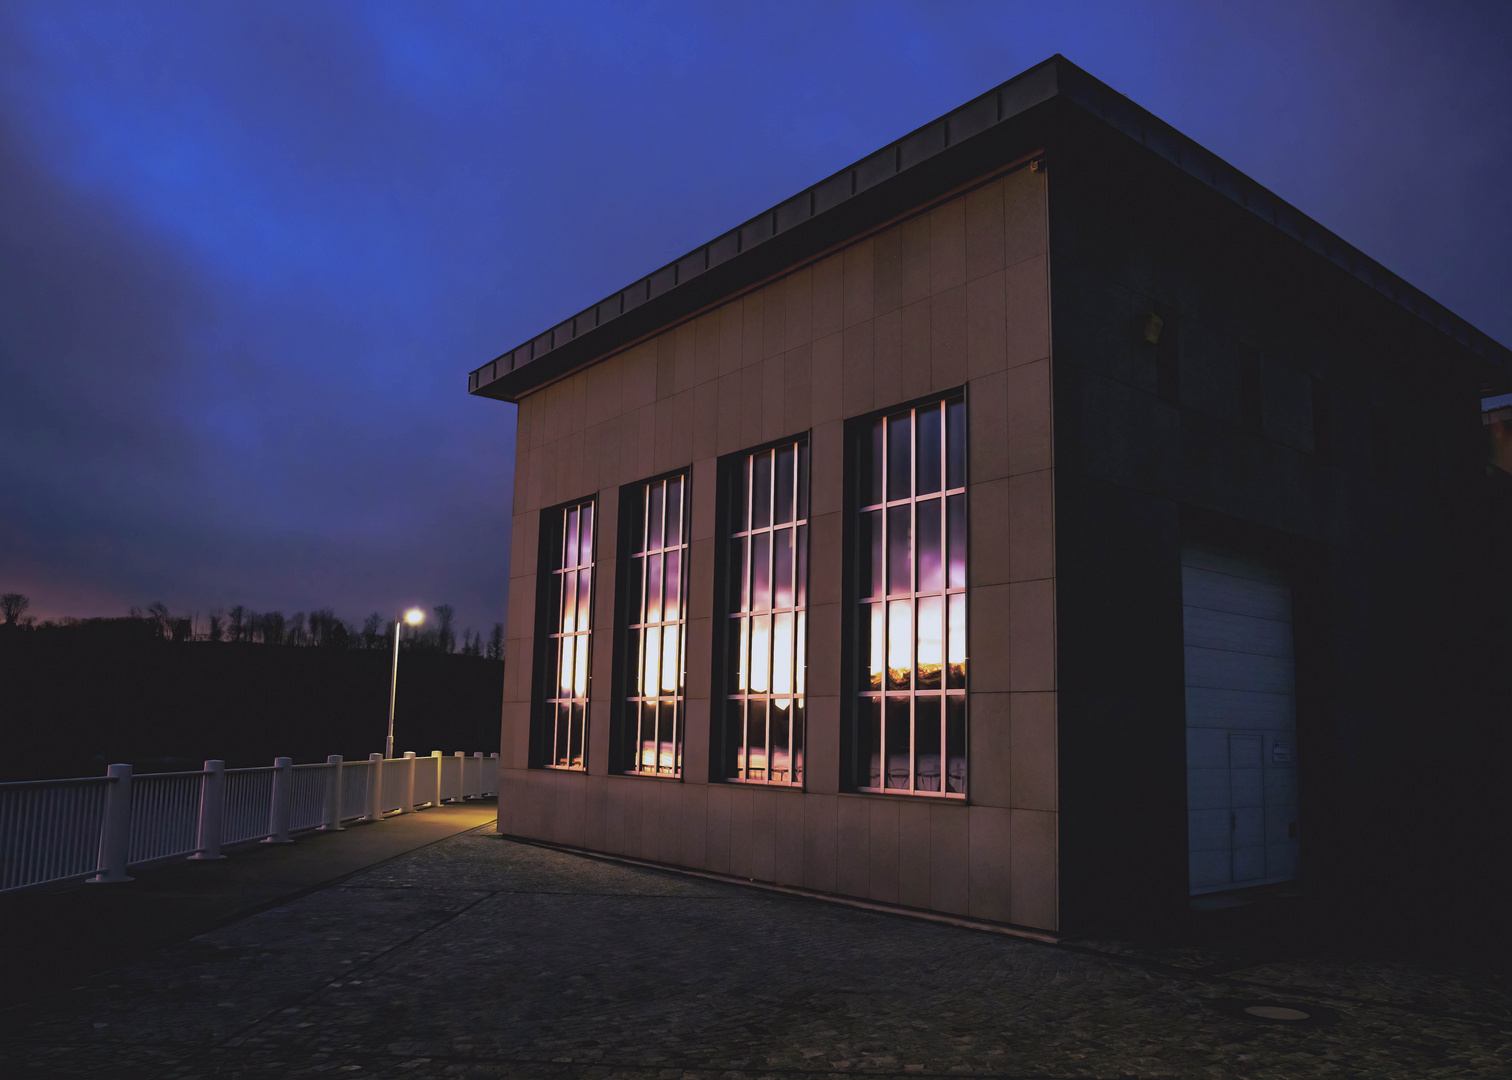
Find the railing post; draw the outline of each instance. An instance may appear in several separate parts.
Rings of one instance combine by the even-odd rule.
[[[476,776],[476,790],[472,790],[472,796],[478,798],[482,798],[484,794],[483,789],[483,767],[482,760],[484,756],[482,752],[474,752],[475,766],[473,770]]]
[[[270,835],[262,842],[277,844],[292,842],[289,836],[289,826],[291,815],[293,768],[292,758],[287,757],[276,757],[274,764],[275,769],[270,810],[269,827]]]
[[[407,776],[407,792],[404,805],[401,809],[401,813],[414,813],[416,765],[416,752],[405,752],[403,758],[408,761]]]
[[[457,803],[464,802],[466,798],[465,769],[465,752],[457,750],[454,754],[457,760],[457,781],[456,794],[452,800]]]
[[[431,805],[438,808],[442,803],[444,771],[443,752],[437,749],[431,754],[435,767],[435,798]]]
[[[343,800],[343,755],[329,755],[326,762],[331,766],[330,779],[326,789],[326,808],[325,821],[318,831],[341,831],[345,828],[341,823]]]
[[[197,845],[199,850],[188,858],[196,860],[212,860],[225,858],[221,851],[223,832],[225,765],[224,760],[206,760],[204,766],[198,826]]]
[[[106,804],[97,860],[99,872],[88,880],[92,883],[115,883],[133,880],[126,872],[129,849],[131,818],[131,792],[132,766],[128,764],[113,764],[108,767],[107,776],[113,781],[107,789]]]
[[[499,773],[499,752],[494,752],[489,755],[489,775],[493,781],[491,785],[485,784],[484,787],[492,787],[491,793],[497,796],[500,794],[499,788],[500,784]]]
[[[369,757],[370,768],[367,813],[364,820],[368,822],[375,822],[382,819],[384,808],[382,803],[383,767],[384,758],[382,753],[371,753]]]

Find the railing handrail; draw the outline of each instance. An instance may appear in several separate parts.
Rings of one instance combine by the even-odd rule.
[[[113,782],[113,778],[106,776],[93,776],[91,777],[80,777],[49,779],[17,781],[0,782],[0,791],[25,787],[52,786],[72,784],[108,784]]]
[[[60,884],[85,878],[102,883],[131,880],[127,870],[176,858],[216,859],[222,848],[255,842],[289,842],[294,834],[342,829],[345,822],[381,820],[388,812],[411,813],[417,808],[497,794],[499,753],[434,753],[345,761],[338,755],[297,765],[282,757],[272,766],[226,769],[220,760],[206,761],[204,769],[135,774],[130,765],[111,765],[106,776],[0,782],[0,893],[36,886]],[[478,770],[459,769],[454,781],[445,775],[446,760],[478,761]],[[351,813],[350,801],[367,808],[365,813]],[[231,775],[247,777],[236,786],[226,783]],[[391,768],[368,769],[351,767],[393,764]],[[415,783],[425,761],[422,784]]]

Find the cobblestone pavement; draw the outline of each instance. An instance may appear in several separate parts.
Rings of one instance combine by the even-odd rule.
[[[1512,1075],[1512,997],[1499,977],[1338,958],[1280,959],[1217,975],[1222,959],[1190,949],[1159,956],[1108,941],[1059,947],[562,853],[474,832],[452,838],[315,893],[109,972],[61,995],[9,1009],[0,1018],[0,1075],[12,1077],[192,1078],[397,1077],[796,1078],[837,1074],[1086,1078],[1097,1077],[1502,1077]],[[1287,1025],[1246,1015],[1242,1006],[1269,999],[1311,1013],[1312,1020]]]

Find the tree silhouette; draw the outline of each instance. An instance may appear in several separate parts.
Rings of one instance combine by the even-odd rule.
[[[345,623],[337,617],[332,609],[326,608],[311,612],[308,618],[308,631],[310,643],[318,647],[347,648],[352,642],[352,633]]]
[[[436,646],[441,652],[448,653],[455,651],[456,638],[452,626],[454,615],[454,607],[449,604],[440,604],[433,609],[438,619],[438,625],[436,629]]]
[[[208,619],[209,623],[207,634],[208,640],[212,642],[221,642],[223,634],[223,621],[221,609],[213,609],[209,614]]]
[[[489,638],[487,655],[490,660],[503,660],[503,623],[495,623]]]
[[[169,638],[172,628],[172,621],[167,608],[162,601],[151,603],[146,610],[146,617],[152,625],[154,634],[157,638],[164,639]]]
[[[381,647],[383,640],[387,635],[382,632],[383,624],[383,618],[375,612],[368,616],[364,623],[361,634],[363,648],[372,649]]]
[[[246,612],[243,606],[237,605],[230,609],[229,613],[230,625],[229,640],[236,642],[242,641],[246,632],[245,616]]]
[[[5,625],[18,625],[30,605],[29,598],[19,593],[7,593],[0,596],[0,612],[3,612]]]

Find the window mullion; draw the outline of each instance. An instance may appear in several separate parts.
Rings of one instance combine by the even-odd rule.
[[[908,495],[910,504],[909,567],[909,600],[911,639],[908,656],[909,668],[908,686],[909,734],[909,776],[908,791],[913,794],[917,789],[917,677],[920,618],[919,607],[918,510],[917,487],[919,409],[912,409],[909,418],[910,455],[909,460]]]
[[[679,484],[678,542],[679,564],[678,587],[678,617],[676,625],[677,642],[674,690],[675,696],[673,762],[674,775],[681,776],[683,741],[682,737],[686,716],[685,682],[686,638],[684,631],[688,616],[687,610],[690,546],[687,542],[689,509],[691,505],[691,474]]]
[[[644,771],[645,719],[647,688],[645,684],[646,672],[645,662],[648,645],[648,619],[647,592],[649,585],[649,567],[650,563],[649,542],[651,525],[650,514],[652,485],[644,485],[642,492],[643,505],[642,512],[640,554],[641,563],[637,619],[640,629],[638,637],[638,664],[635,675],[636,700],[634,729],[636,733],[634,768],[637,772]]]

